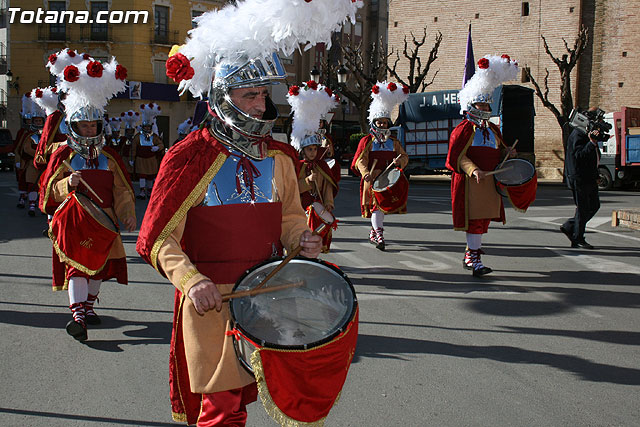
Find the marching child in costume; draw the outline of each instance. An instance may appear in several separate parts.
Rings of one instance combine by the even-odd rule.
[[[133,156],[133,152],[132,148],[134,144],[134,137],[136,134],[137,124],[140,119],[140,113],[136,111],[131,110],[121,113],[120,119],[125,124],[124,134],[120,139],[119,143],[120,147],[119,153],[121,156],[125,165],[126,169],[130,176],[134,177],[134,166],[135,162]]]
[[[31,121],[30,132],[23,142],[21,148],[21,165],[24,172],[24,179],[26,183],[26,190],[28,194],[29,205],[28,216],[35,216],[38,196],[38,181],[40,174],[34,162],[38,145],[40,139],[46,116],[45,112],[34,100],[37,96],[42,97],[42,89],[36,88],[31,93],[29,97],[31,100]]]
[[[36,104],[44,110],[47,116],[39,143],[38,144],[34,160],[34,165],[40,172],[44,170],[52,153],[62,144],[66,142],[67,136],[65,132],[67,127],[61,125],[64,121],[64,114],[58,109],[59,99],[58,92],[56,87],[47,87],[47,88],[36,90],[35,95],[33,99]]]
[[[135,162],[134,169],[140,183],[140,192],[137,198],[145,200],[151,193],[154,180],[158,172],[159,166],[159,161],[157,153],[164,150],[163,142],[154,129],[155,121],[155,117],[160,114],[161,109],[159,105],[152,103],[140,105],[140,113],[142,117],[141,131],[133,139],[133,148],[132,156]]]
[[[298,176],[298,181],[302,207],[307,211],[308,224],[313,232],[317,221],[321,220],[322,212],[315,212],[318,203],[330,214],[334,208],[334,199],[338,187],[327,164],[320,156],[322,137],[318,132],[321,117],[337,105],[337,97],[327,88],[311,80],[301,88],[297,86],[291,86],[287,98],[294,116],[292,125],[291,144],[301,153],[300,170]],[[327,227],[323,233],[323,252],[329,252],[332,234],[331,227]],[[336,224],[331,220],[333,228]]]
[[[192,119],[188,118],[178,126],[177,130],[178,132],[178,139],[172,144],[174,145],[185,138],[191,131],[192,125]]]
[[[492,272],[491,268],[484,266],[481,260],[482,248],[482,237],[488,230],[490,221],[506,221],[502,198],[496,190],[494,177],[486,173],[495,169],[503,158],[504,144],[499,128],[490,122],[492,95],[494,89],[504,82],[516,78],[518,71],[517,63],[505,55],[501,57],[488,55],[478,61],[478,68],[473,76],[459,93],[459,100],[466,117],[451,133],[446,165],[452,172],[451,186],[453,229],[466,232],[467,248],[463,261],[463,267],[472,270],[473,277],[481,277]],[[513,150],[509,148],[509,155],[513,155]]]
[[[371,95],[372,99],[369,109],[369,120],[371,127],[371,133],[360,140],[351,168],[357,175],[361,176],[360,189],[361,210],[363,218],[371,218],[371,226],[369,241],[379,249],[385,251],[385,241],[383,235],[385,214],[406,213],[406,193],[404,197],[405,202],[386,210],[378,206],[372,191],[372,185],[378,176],[392,163],[397,167],[404,168],[408,163],[408,157],[398,140],[390,136],[391,114],[394,108],[408,98],[409,90],[406,86],[401,88],[394,83],[383,81],[373,86]]]
[[[41,189],[42,209],[48,213],[55,211],[49,233],[57,253],[66,264],[65,282],[54,284],[54,290],[68,289],[71,310],[74,318],[66,325],[67,332],[77,340],[87,340],[86,324],[99,324],[100,320],[93,308],[98,296],[102,281],[114,278],[120,283],[127,284],[126,258],[123,245],[115,224],[120,220],[128,231],[134,231],[136,224],[134,195],[131,182],[117,153],[105,145],[102,126],[104,109],[110,98],[125,89],[126,69],[113,60],[103,66],[99,61],[85,60],[76,65],[68,65],[58,77],[59,87],[67,93],[64,103],[69,131],[67,145],[59,148],[53,155],[47,167],[43,181],[46,185]],[[96,249],[103,240],[107,225],[97,225],[91,220],[101,210],[109,219],[114,229],[112,240],[101,249]],[[85,207],[78,201],[88,197],[95,208]]]
[[[17,205],[18,208],[22,209],[25,207],[27,198],[27,184],[25,178],[25,168],[26,164],[22,161],[22,148],[26,140],[30,137],[31,131],[31,108],[32,101],[30,98],[31,93],[29,92],[22,96],[22,106],[21,110],[22,126],[18,132],[14,141],[13,147],[15,166],[15,170],[19,193],[19,199]]]
[[[120,137],[121,121],[119,117],[113,117],[109,119],[109,127],[111,131],[111,138],[110,145],[115,151],[119,151],[120,147]]]

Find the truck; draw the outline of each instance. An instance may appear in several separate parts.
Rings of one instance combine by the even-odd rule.
[[[409,163],[404,171],[407,176],[415,174],[435,174],[446,172],[445,164],[448,151],[450,134],[463,119],[458,98],[458,90],[443,90],[438,91],[410,94],[409,99],[400,106],[398,121],[398,138],[409,157]],[[507,145],[511,145],[518,139],[517,149],[520,157],[535,163],[534,152],[534,120],[535,114],[532,89],[518,85],[501,85],[493,92],[492,115],[491,121],[499,126]]]
[[[622,107],[621,111],[605,114],[605,120],[612,125],[611,137],[600,144],[601,154],[599,169],[598,188],[604,190],[640,184],[640,108],[628,107]]]

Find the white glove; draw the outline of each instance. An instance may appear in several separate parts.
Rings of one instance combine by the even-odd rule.
[[[134,165],[134,161],[129,161],[130,166],[133,166]]]
[[[16,162],[15,165],[16,168],[20,168],[20,162]]]
[[[159,147],[154,145],[153,147],[152,145],[151,151],[154,152],[158,151],[159,149]]]

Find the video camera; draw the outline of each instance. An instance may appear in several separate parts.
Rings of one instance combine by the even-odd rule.
[[[599,130],[599,135],[595,136],[595,139],[602,142],[607,141],[611,136],[607,133],[613,128],[610,123],[605,122],[604,118],[605,112],[599,108],[594,110],[580,110],[579,108],[575,108],[571,113],[569,119],[569,125],[583,132],[588,135],[592,130]]]

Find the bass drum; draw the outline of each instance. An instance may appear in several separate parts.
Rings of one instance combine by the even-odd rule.
[[[521,211],[525,211],[535,200],[537,189],[537,174],[534,166],[528,161],[521,159],[511,159],[506,161],[500,169],[500,172],[496,172],[494,175],[496,183],[496,188],[499,194],[509,199],[513,207]]]

